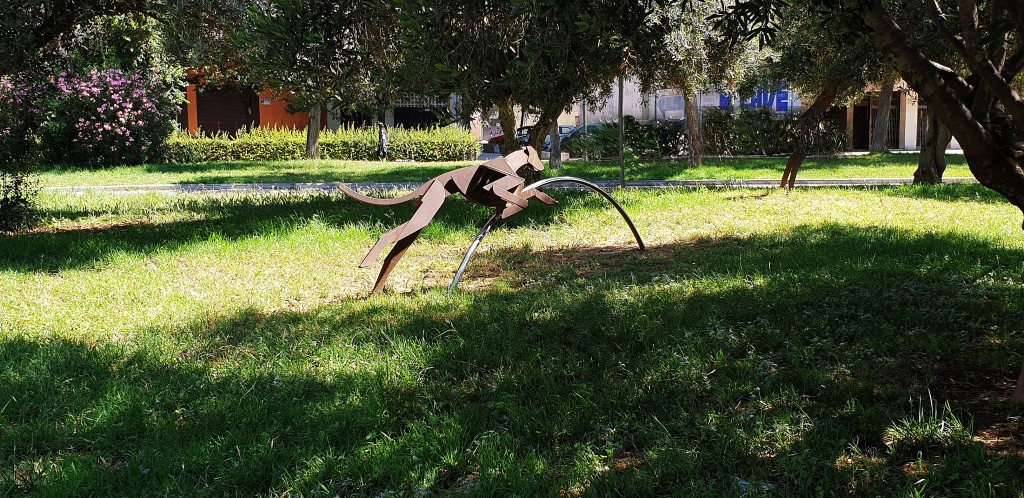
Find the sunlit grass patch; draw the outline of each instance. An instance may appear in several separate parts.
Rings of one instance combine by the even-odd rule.
[[[556,191],[559,207],[532,206],[487,237],[457,293],[444,291],[488,211],[453,197],[401,262],[383,295],[367,295],[380,266],[356,267],[380,234],[411,217],[413,207],[373,208],[336,195],[42,195],[43,227],[0,240],[0,448],[0,495],[325,495],[329,496],[814,495],[902,496],[915,490],[946,496],[1017,496],[1024,487],[1024,461],[1009,435],[988,446],[973,439],[1020,432],[1020,415],[1001,404],[1020,366],[1024,344],[1024,245],[1019,212],[975,185],[842,190],[614,191],[636,222],[650,250],[639,253],[624,222],[600,197]]]
[[[431,163],[321,160],[296,160],[292,161],[246,161],[193,164],[160,164],[118,167],[96,170],[62,167],[45,168],[36,175],[43,186],[86,186],[109,185],[274,183],[310,183],[333,182],[359,183],[394,182],[423,182],[450,170],[481,163],[477,161]],[[631,158],[626,165],[626,180],[699,180],[780,179],[785,166],[786,156],[774,157],[709,157],[701,167],[691,167],[682,159],[643,160]],[[808,159],[799,174],[799,178],[912,178],[918,159],[918,153],[833,157],[813,157]],[[545,169],[546,176],[568,175],[594,180],[619,180],[618,161],[590,161],[574,160],[565,163],[563,169]],[[946,177],[971,177],[962,155],[949,154]]]

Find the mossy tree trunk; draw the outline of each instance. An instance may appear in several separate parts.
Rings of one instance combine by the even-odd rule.
[[[943,175],[946,168],[945,152],[952,138],[949,131],[937,118],[934,114],[928,112],[928,132],[922,144],[918,167],[913,176],[913,183],[918,184],[941,184]]]
[[[888,134],[890,122],[890,113],[892,106],[892,99],[895,83],[893,80],[882,83],[879,95],[879,105],[875,119],[869,151],[873,153],[882,153],[889,152],[888,143]]]
[[[319,143],[322,108],[319,104],[309,110],[309,120],[307,126],[306,159],[320,159],[320,148]]]

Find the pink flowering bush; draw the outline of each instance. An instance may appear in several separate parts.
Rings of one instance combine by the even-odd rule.
[[[79,77],[63,73],[51,78],[51,95],[44,107],[47,115],[40,132],[42,152],[48,162],[100,167],[113,165],[138,164],[164,160],[167,150],[167,140],[173,130],[181,95],[180,89],[151,73],[141,71],[129,72],[116,69],[102,71],[94,70]]]

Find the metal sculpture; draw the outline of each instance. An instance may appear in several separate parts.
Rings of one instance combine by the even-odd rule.
[[[642,251],[644,245],[633,223],[618,203],[606,192],[596,185],[581,179],[569,177],[559,177],[546,179],[527,186],[524,179],[516,173],[523,167],[529,167],[538,172],[545,168],[534,148],[528,147],[509,155],[493,159],[481,165],[462,168],[435,177],[411,193],[397,198],[385,199],[365,196],[344,185],[338,187],[350,198],[369,204],[383,206],[415,201],[419,206],[410,220],[382,235],[360,263],[360,267],[367,267],[375,261],[385,247],[393,243],[394,247],[386,257],[373,289],[371,293],[380,293],[389,275],[421,232],[437,213],[444,201],[449,195],[460,193],[469,201],[479,205],[495,208],[496,212],[487,222],[466,254],[449,289],[454,290],[473,255],[484,237],[498,222],[515,214],[527,207],[530,199],[535,198],[548,205],[554,205],[558,203],[538,188],[545,185],[566,182],[579,184],[595,190],[613,204],[628,224]]]

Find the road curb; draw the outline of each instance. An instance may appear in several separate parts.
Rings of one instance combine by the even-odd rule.
[[[162,192],[169,193],[225,193],[238,192],[261,193],[277,193],[294,192],[301,193],[337,191],[340,183],[240,183],[236,184],[162,184],[140,185],[82,186],[43,187],[42,191],[64,193],[133,193]],[[702,188],[726,189],[733,188],[745,188],[762,189],[779,187],[779,180],[757,179],[720,180],[644,180],[627,182],[626,187],[631,189]],[[909,185],[913,183],[912,179],[883,178],[866,178],[862,179],[815,179],[797,180],[796,187],[848,187],[893,186]],[[383,182],[379,183],[351,183],[346,185],[356,190],[369,191],[414,190],[423,184],[415,182]],[[976,179],[965,177],[944,178],[944,184],[978,183]],[[592,182],[605,189],[619,188],[619,182],[606,180]],[[557,185],[545,188],[564,189],[578,189],[571,185]]]

